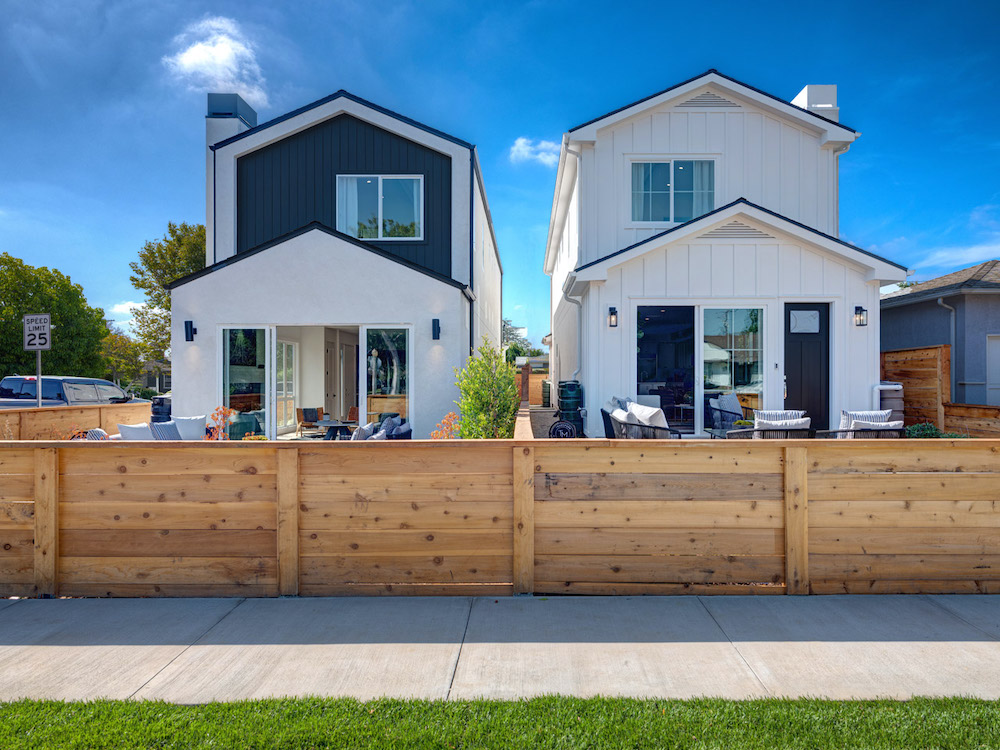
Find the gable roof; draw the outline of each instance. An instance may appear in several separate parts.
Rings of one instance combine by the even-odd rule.
[[[869,267],[888,278],[897,277],[900,269],[905,277],[906,267],[751,202],[743,197],[703,215],[665,230],[646,239],[579,266],[573,272],[582,281],[598,279],[601,272],[613,266],[639,256],[652,249],[669,237],[668,241],[675,241],[699,233],[732,216],[743,214],[749,218],[774,226],[777,230],[808,239],[818,245]],[[863,260],[859,255],[871,260]]]
[[[987,291],[1000,292],[1000,260],[994,259],[938,277],[934,278],[882,296],[882,305],[889,307],[898,306],[928,299],[974,291]]]
[[[342,89],[332,94],[296,109],[228,138],[211,145],[210,150],[215,150],[260,132],[302,114],[340,98],[344,98],[393,118],[404,123],[468,149],[473,149],[472,144],[364,99]]]
[[[835,127],[842,129],[847,134],[851,134],[851,141],[860,133],[847,125],[827,118],[813,111],[799,107],[772,94],[763,91],[722,73],[715,69],[710,70],[655,93],[571,128],[569,132],[571,136],[575,132],[596,124],[675,91],[704,81],[720,83],[724,88],[739,89],[755,98],[763,97],[787,113],[803,118],[808,117],[815,118],[823,128]]]
[[[215,272],[276,246],[310,231],[317,230],[414,270],[470,294],[472,293],[465,284],[385,251],[377,247],[340,232],[317,221],[313,222],[248,250],[216,262],[200,270],[177,279],[164,286],[168,290],[172,290],[187,283]]]

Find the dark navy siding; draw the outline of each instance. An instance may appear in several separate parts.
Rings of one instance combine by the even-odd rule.
[[[316,221],[336,230],[336,178],[338,174],[391,174],[424,175],[424,237],[422,241],[399,240],[384,242],[365,240],[386,252],[443,275],[451,277],[451,162],[449,157],[346,114],[319,124],[239,158],[237,164],[237,252],[243,252]]]

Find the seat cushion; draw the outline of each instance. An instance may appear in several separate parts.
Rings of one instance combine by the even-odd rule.
[[[403,420],[397,416],[392,416],[384,418],[381,423],[379,429],[386,432],[387,435],[391,434],[395,429],[401,425]]]
[[[755,419],[755,429],[762,430],[777,430],[808,429],[811,425],[811,417],[803,417],[795,419],[771,420]]]
[[[88,440],[108,440],[111,438],[106,431],[100,428],[93,428],[88,430],[85,437]]]
[[[206,436],[206,429],[207,423],[205,414],[200,416],[184,417],[173,416],[171,420],[175,424],[181,439],[187,441],[200,440],[204,440]]]
[[[643,405],[638,403],[633,402],[628,405],[627,409],[628,413],[634,415],[639,424],[656,427],[667,428],[668,424],[662,409],[655,407]]]
[[[777,421],[793,419],[799,419],[804,418],[806,414],[804,410],[754,410],[755,427],[756,425],[756,420],[761,419],[767,421]]]
[[[903,428],[904,422],[901,420],[896,421],[878,422],[859,420],[852,420],[849,430],[874,430],[883,429],[898,430]],[[852,434],[847,437],[854,437]]]
[[[743,408],[736,393],[729,393],[727,394],[723,394],[718,397],[718,407],[724,411],[742,416],[743,412]]]
[[[891,410],[857,411],[851,411],[843,410],[841,413],[840,430],[850,429],[851,422],[860,421],[878,423],[883,423],[888,422],[891,416]]]
[[[378,430],[378,431],[371,435],[370,440],[387,440],[388,436],[387,432],[383,429]]]
[[[175,422],[171,421],[156,423],[151,423],[150,427],[154,437],[157,440],[174,440],[178,441],[182,440],[179,430]]]
[[[303,408],[302,411],[303,423],[314,423],[319,420],[319,410],[316,408]]]
[[[127,425],[117,424],[121,439],[126,440],[154,440],[155,438],[150,427],[149,423],[143,423],[139,424]]]

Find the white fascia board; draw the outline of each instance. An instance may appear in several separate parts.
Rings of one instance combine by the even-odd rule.
[[[629,250],[582,269],[571,272],[577,282],[606,280],[610,269],[672,244],[688,241],[737,217],[745,218],[761,229],[767,229],[787,236],[850,262],[865,274],[866,281],[878,281],[888,283],[906,280],[906,270],[789,221],[743,203],[739,203],[688,225],[684,229],[673,232],[659,238],[654,238]]]
[[[564,134],[562,140],[554,190],[553,201],[550,213],[550,221],[543,267],[544,273],[551,276],[554,269],[557,248],[561,240],[563,230],[565,226],[566,214],[572,197],[572,193],[575,183],[579,156],[567,153],[571,145],[568,134]]]
[[[573,141],[596,141],[598,131],[616,125],[649,109],[662,106],[676,100],[687,98],[708,86],[722,90],[738,99],[781,117],[794,120],[799,124],[821,135],[821,141],[824,146],[837,144],[852,143],[860,134],[838,124],[824,121],[793,105],[770,97],[726,79],[714,73],[713,72],[652,98],[643,101],[570,132]]]

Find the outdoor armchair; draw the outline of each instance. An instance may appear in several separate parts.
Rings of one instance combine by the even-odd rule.
[[[615,439],[680,439],[682,433],[678,429],[667,427],[661,427],[625,422],[609,414],[614,433]]]
[[[821,430],[817,431],[815,437],[822,439],[899,439],[907,437],[905,428],[860,428],[856,429]]]
[[[809,428],[771,428],[767,429],[748,428],[742,429],[729,430],[726,434],[727,439],[809,439],[815,436],[816,430]]]
[[[296,412],[297,428],[296,432],[297,436],[301,436],[303,429],[317,429],[316,422],[324,420],[324,408],[318,408],[313,409],[305,408],[296,408]]]

